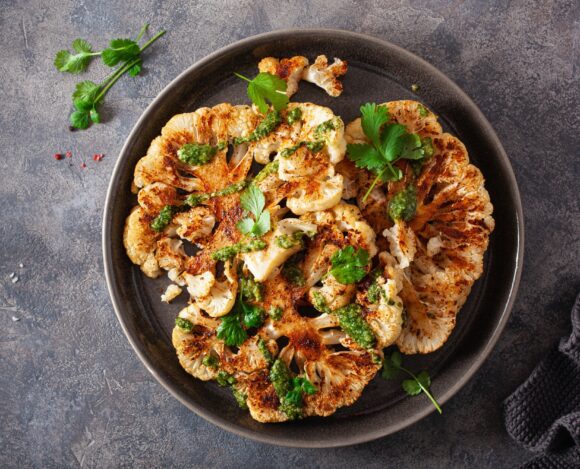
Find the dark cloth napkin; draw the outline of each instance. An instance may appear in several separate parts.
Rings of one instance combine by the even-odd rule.
[[[509,397],[504,402],[504,415],[506,428],[511,437],[524,447],[539,454],[520,467],[528,469],[534,468],[580,468],[580,293],[576,299],[572,312],[572,332],[570,337],[561,339],[558,347],[552,350],[548,355],[536,368],[525,382]]]

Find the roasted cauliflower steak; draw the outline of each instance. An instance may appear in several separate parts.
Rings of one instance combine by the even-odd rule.
[[[189,300],[178,314],[171,338],[180,364],[192,377],[229,387],[238,403],[258,422],[280,422],[312,416],[330,416],[340,408],[354,404],[382,366],[383,349],[396,345],[405,354],[429,353],[443,346],[455,325],[456,316],[483,269],[483,256],[494,226],[493,209],[480,171],[470,163],[466,148],[458,139],[443,131],[434,114],[416,101],[397,101],[381,104],[388,109],[390,122],[404,125],[408,130],[433,143],[433,153],[417,171],[405,161],[396,163],[404,177],[399,181],[373,183],[374,176],[346,158],[347,143],[367,143],[359,118],[346,125],[331,109],[311,103],[290,103],[285,110],[262,113],[255,107],[225,103],[172,117],[135,167],[132,189],[138,201],[126,219],[123,240],[128,257],[148,277],[155,278],[166,272],[170,282],[161,299],[169,304],[185,290]],[[312,81],[332,96],[340,95],[347,64],[339,59],[330,64],[324,55],[311,64],[306,57],[281,58],[265,57],[258,69],[286,80],[288,97],[297,92],[299,80]],[[396,193],[412,185],[417,201],[415,215],[407,221],[390,219],[388,208]],[[340,270],[341,261],[355,257],[359,263],[353,279]]]

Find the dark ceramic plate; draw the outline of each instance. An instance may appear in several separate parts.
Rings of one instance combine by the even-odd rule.
[[[357,117],[361,103],[408,99],[420,100],[436,113],[447,130],[460,138],[469,150],[471,160],[483,171],[495,210],[496,227],[486,258],[484,275],[475,285],[467,302],[458,316],[457,327],[444,347],[433,354],[405,358],[410,369],[429,369],[433,379],[432,392],[443,404],[460,389],[482,364],[496,342],[508,318],[520,277],[523,249],[523,220],[519,193],[509,161],[491,126],[473,102],[450,80],[428,63],[401,48],[368,36],[338,30],[291,30],[268,33],[242,40],[219,51],[194,64],[169,84],[144,112],[126,141],[111,179],[104,216],[103,239],[105,271],[112,301],[123,330],[140,358],[158,381],[191,410],[224,429],[264,442],[298,447],[332,447],[364,442],[396,432],[433,412],[433,407],[424,396],[407,398],[397,384],[377,378],[367,388],[358,402],[328,418],[312,418],[286,424],[260,424],[238,408],[228,390],[191,378],[179,365],[169,337],[175,317],[185,302],[163,305],[158,297],[169,281],[146,279],[126,256],[122,243],[124,221],[136,201],[130,190],[134,166],[172,115],[223,102],[246,103],[245,83],[233,76],[234,71],[250,76],[256,75],[258,61],[265,56],[285,57],[298,54],[313,58],[319,54],[347,59],[349,70],[343,81],[345,90],[341,98],[330,98],[322,90],[303,82],[293,101],[310,101],[330,107],[347,122]],[[418,83],[421,89],[414,95],[410,86]]]

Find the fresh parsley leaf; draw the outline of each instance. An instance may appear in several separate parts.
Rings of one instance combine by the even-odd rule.
[[[402,387],[407,394],[411,396],[419,395],[421,391],[421,387],[419,383],[414,379],[406,379],[401,383]]]
[[[386,355],[383,362],[383,366],[381,374],[384,379],[392,379],[396,377],[400,372],[401,365],[402,363],[402,359],[399,351],[394,350],[391,355]]]
[[[260,327],[263,323],[265,314],[263,309],[259,306],[246,303],[241,299],[239,299],[239,307],[241,311],[242,315],[242,320],[243,324],[247,327]]]
[[[244,209],[254,215],[255,220],[247,217],[239,221],[236,226],[241,233],[259,237],[266,233],[270,230],[271,224],[270,213],[266,209],[264,212],[265,202],[265,196],[259,188],[252,184],[240,195],[240,204]]]
[[[250,185],[240,196],[240,203],[243,208],[253,214],[257,219],[265,206],[265,197],[261,190],[254,185]]]
[[[381,139],[380,136],[380,132],[382,127],[389,119],[387,108],[383,106],[379,106],[374,103],[367,103],[360,108],[361,114],[361,125],[365,134],[371,141],[375,147],[379,147]]]
[[[240,321],[239,311],[237,308],[221,318],[221,322],[217,329],[217,337],[223,340],[227,346],[236,346],[238,347],[244,343],[248,336]]]
[[[72,127],[79,129],[85,129],[89,127],[90,123],[90,113],[85,111],[77,111],[79,110],[73,112],[70,116],[70,123]]]
[[[428,156],[428,149],[419,136],[408,132],[405,126],[397,123],[388,124],[389,117],[388,110],[383,106],[379,106],[374,103],[367,103],[361,107],[361,125],[366,136],[372,144],[351,144],[347,145],[348,156],[358,168],[366,169],[374,173],[376,177],[364,196],[363,201],[365,200],[379,181],[387,182],[400,180],[403,176],[402,170],[394,164],[401,159],[405,159],[417,162]]]
[[[422,371],[416,375],[406,368],[402,366],[402,358],[400,352],[396,350],[389,355],[385,355],[383,362],[382,377],[386,379],[393,379],[401,372],[403,372],[411,378],[402,381],[401,385],[404,391],[410,396],[415,396],[423,392],[429,399],[440,414],[442,413],[442,409],[430,391],[431,381],[430,377],[427,371]]]
[[[100,86],[97,84],[89,80],[88,80],[77,83],[75,90],[72,95],[73,101],[79,99],[85,101],[95,102],[94,101],[97,95],[100,90]]]
[[[262,113],[266,113],[268,109],[267,99],[270,102],[276,111],[280,111],[288,106],[289,99],[286,93],[287,85],[285,81],[278,77],[269,73],[261,72],[255,78],[251,80],[241,74],[235,73],[236,76],[248,82],[247,94],[250,99],[258,108]]]
[[[72,128],[85,129],[89,127],[91,123],[101,123],[101,118],[98,109],[108,91],[119,79],[123,75],[128,72],[130,76],[136,76],[141,70],[142,61],[139,55],[163,35],[166,31],[161,31],[150,39],[140,48],[136,42],[129,39],[118,39],[111,41],[109,48],[98,52],[93,52],[91,46],[87,41],[80,39],[73,41],[72,47],[75,53],[64,50],[57,53],[54,63],[58,70],[71,73],[80,73],[86,69],[92,57],[102,55],[106,64],[113,66],[122,62],[120,66],[102,82],[98,84],[88,80],[78,83],[72,96],[74,109],[69,119]],[[147,26],[146,24],[140,31],[137,40],[140,40]]]
[[[139,45],[134,41],[130,39],[115,39],[110,41],[109,47],[102,52],[102,59],[105,64],[111,67],[116,66],[120,61],[126,62],[131,61],[139,57],[141,51]]]
[[[368,251],[361,249],[355,250],[353,246],[348,246],[334,253],[331,258],[332,269],[328,272],[333,275],[337,281],[343,284],[351,284],[360,281],[367,273],[366,267],[368,266],[370,258]]]
[[[67,50],[58,51],[55,57],[54,64],[57,69],[62,72],[67,72],[73,74],[78,74],[86,70],[92,57],[100,55],[100,52],[93,52],[90,44],[86,41],[82,39],[75,39],[72,44],[72,47],[76,54],[72,54]]]

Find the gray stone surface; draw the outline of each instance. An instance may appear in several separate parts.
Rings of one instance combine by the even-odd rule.
[[[165,467],[385,467],[511,467],[526,459],[527,453],[510,440],[502,425],[500,403],[529,373],[535,364],[568,328],[568,311],[580,286],[579,257],[580,210],[578,197],[579,157],[579,4],[571,0],[549,2],[415,1],[308,2],[198,1],[76,1],[2,0],[0,8],[0,146],[3,150],[0,159],[0,467],[134,466]],[[527,239],[524,274],[512,318],[491,357],[467,386],[445,406],[444,416],[434,415],[396,435],[368,444],[333,450],[302,450],[278,448],[247,441],[208,424],[176,401],[152,378],[133,353],[116,320],[106,291],[101,256],[101,219],[107,183],[121,145],[140,113],[158,92],[185,67],[218,48],[261,31],[298,26],[323,26],[359,31],[387,39],[423,56],[457,82],[478,104],[494,126],[510,155],[523,197]],[[145,20],[152,22],[152,31],[166,28],[169,34],[148,53],[146,74],[135,81],[124,79],[111,92],[105,107],[106,123],[85,132],[69,133],[66,123],[70,94],[77,77],[57,73],[52,66],[54,53],[80,35],[101,46],[104,38],[134,34]],[[72,150],[72,160],[54,161],[52,154]],[[95,63],[86,77],[102,77],[106,71]],[[107,154],[100,164],[90,159],[96,152]],[[8,277],[13,271],[20,279],[15,283]]]

